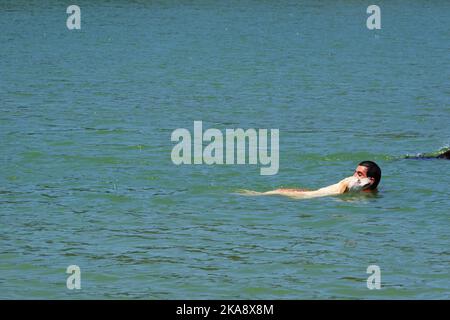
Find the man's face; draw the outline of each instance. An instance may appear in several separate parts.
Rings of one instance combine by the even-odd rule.
[[[366,189],[371,186],[374,182],[374,178],[372,177],[367,177],[367,174],[368,168],[364,166],[357,166],[357,167],[353,175],[354,177],[359,178],[368,178],[371,182],[369,186],[364,189]]]

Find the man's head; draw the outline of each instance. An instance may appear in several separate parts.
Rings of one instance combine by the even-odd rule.
[[[360,163],[359,163],[355,171],[353,176],[357,177],[358,178],[368,178],[372,181],[367,189],[368,190],[375,190],[377,187],[381,179],[381,170],[378,165],[374,162],[370,161],[364,161]]]

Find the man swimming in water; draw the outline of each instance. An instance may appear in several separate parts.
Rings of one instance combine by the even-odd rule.
[[[364,161],[360,163],[359,163],[353,175],[355,177],[360,179],[364,178],[368,178],[370,181],[370,185],[362,190],[365,191],[372,191],[376,190],[379,183],[381,179],[381,170],[380,168],[375,162],[371,161]]]
[[[375,191],[381,179],[381,170],[377,164],[371,161],[364,161],[359,163],[353,175],[342,180],[335,184],[315,190],[297,189],[289,189],[283,188],[265,192],[259,192],[248,190],[241,190],[240,194],[249,195],[282,195],[294,198],[309,198],[338,195],[349,192],[366,191]]]

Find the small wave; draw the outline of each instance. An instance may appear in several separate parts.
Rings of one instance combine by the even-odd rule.
[[[443,147],[437,151],[432,152],[428,153],[418,153],[414,155],[408,154],[405,155],[404,158],[409,159],[422,159],[420,158],[426,159],[443,157],[447,157],[450,155],[445,155],[450,153],[450,147],[448,146],[444,146],[446,147]]]
[[[313,153],[298,155],[297,160],[301,161],[305,160],[312,161],[323,161],[327,162],[346,161],[360,161],[366,159],[370,159],[376,161],[387,161],[395,159],[395,157],[389,155],[365,152],[355,152],[351,153],[345,152],[337,152],[339,153],[334,153],[323,155],[324,154]]]

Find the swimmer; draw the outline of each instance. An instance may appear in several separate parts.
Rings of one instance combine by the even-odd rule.
[[[295,198],[310,198],[328,196],[337,195],[349,192],[369,191],[375,191],[381,179],[381,170],[377,164],[371,161],[364,161],[359,163],[353,175],[344,179],[337,183],[317,190],[295,189],[287,189],[283,188],[265,192],[257,192],[249,190],[242,190],[241,193],[245,195],[282,195]]]
[[[359,163],[353,175],[354,177],[361,178],[367,178],[371,181],[369,186],[366,188],[362,190],[364,191],[376,191],[379,183],[380,183],[381,179],[381,170],[380,168],[375,162],[371,161],[361,161],[363,162]]]

